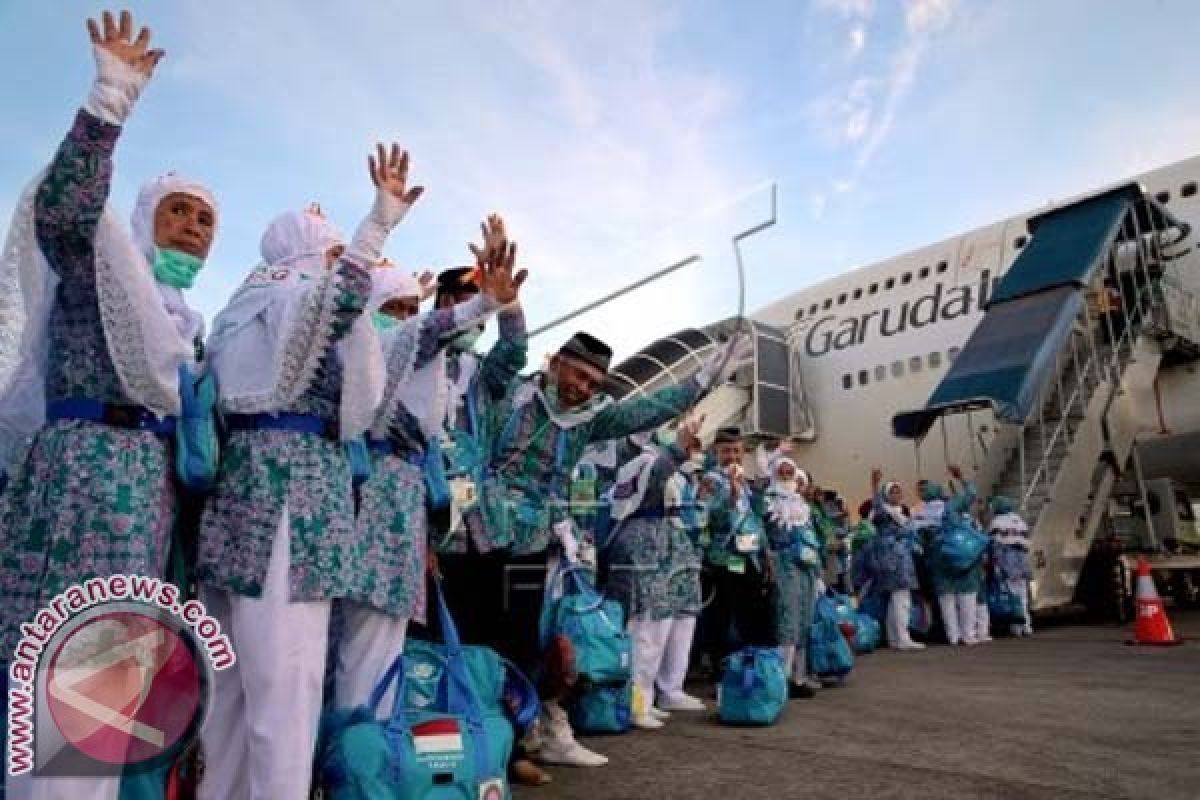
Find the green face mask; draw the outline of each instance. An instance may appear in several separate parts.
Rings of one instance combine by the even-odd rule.
[[[472,350],[479,339],[482,336],[483,330],[477,327],[461,332],[451,340],[451,344],[454,349],[464,352]]]
[[[400,320],[382,312],[377,311],[372,313],[376,329],[383,331],[393,328],[400,324]]]
[[[156,247],[153,268],[156,280],[164,284],[180,289],[190,289],[193,285],[195,278],[204,265],[204,259],[176,250]]]

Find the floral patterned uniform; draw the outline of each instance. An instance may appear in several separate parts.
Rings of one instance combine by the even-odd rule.
[[[894,591],[917,589],[919,585],[914,557],[920,548],[912,523],[907,519],[902,523],[890,514],[883,498],[877,493],[872,502],[871,520],[877,535],[870,541],[865,558],[866,573],[870,581],[870,591],[887,594]]]
[[[640,506],[613,531],[607,553],[609,565],[606,593],[622,605],[627,619],[642,617],[655,620],[675,617],[674,606],[671,596],[673,563],[671,558],[672,522],[665,505],[665,486],[687,454],[677,448],[656,448],[647,464],[628,483],[618,483],[614,490],[616,501],[624,493],[633,493],[644,489]]]
[[[261,596],[273,539],[286,505],[290,534],[289,592],[292,602],[316,601],[345,598],[371,604],[391,589],[380,577],[378,566],[370,560],[370,542],[360,540],[355,529],[351,468],[342,443],[320,435],[276,430],[242,430],[233,432],[224,450],[216,489],[203,515],[196,576],[204,584],[245,596]],[[336,346],[363,311],[370,291],[370,274],[348,258],[344,258],[309,290],[315,294],[305,324],[297,325],[290,335],[324,349],[314,380],[293,405],[280,411],[318,416],[337,426],[343,373]],[[317,323],[326,317],[333,320],[327,330]],[[332,318],[321,312],[331,307]]]
[[[582,420],[569,427],[560,426],[552,417],[547,405],[558,406],[553,388],[544,386],[544,376],[537,375],[516,383],[494,412],[490,430],[497,432],[490,442],[490,457],[483,470],[479,510],[469,515],[467,520],[481,552],[509,547],[515,555],[543,553],[549,545],[552,524],[566,517],[569,509],[567,483],[587,444],[620,438],[667,423],[687,409],[703,392],[697,379],[635,399],[613,404],[606,396],[587,409],[569,413]]]
[[[372,474],[360,489],[360,504],[356,522],[357,537],[364,543],[367,561],[373,565],[373,575],[368,596],[353,598],[379,611],[424,622],[426,606],[425,570],[428,534],[426,496],[423,465],[427,444],[419,422],[401,403],[393,409],[381,410],[395,453],[371,451]],[[410,372],[426,367],[441,350],[440,340],[457,327],[454,309],[442,309],[423,316],[416,336],[393,337],[389,350],[389,388],[394,380],[406,380]],[[409,355],[415,346],[415,356]]]
[[[699,543],[707,523],[703,507],[697,498],[697,485],[695,479],[678,470],[668,483],[666,489],[666,501],[669,525],[668,558],[669,570],[668,601],[672,617],[698,616],[702,608],[702,588],[701,584],[702,552]]]
[[[77,420],[49,422],[38,434],[0,501],[0,662],[5,661],[17,642],[18,625],[71,584],[95,577],[119,574],[163,575],[176,506],[168,441],[149,432],[123,429]],[[98,302],[94,235],[109,193],[114,147],[121,129],[80,110],[36,195],[35,216],[37,243],[60,281],[49,325],[50,336],[46,394],[48,401],[75,398],[125,405],[132,403],[124,394],[106,340]]]
[[[775,579],[772,593],[775,633],[778,644],[783,646],[807,645],[815,604],[815,585],[821,562],[819,541],[811,521],[802,525],[791,525],[772,512],[772,497],[768,494],[764,499],[764,524],[769,544]]]

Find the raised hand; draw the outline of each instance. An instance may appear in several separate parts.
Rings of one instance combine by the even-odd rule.
[[[158,49],[150,49],[151,31],[147,28],[142,26],[135,40],[133,36],[134,24],[129,10],[120,11],[119,22],[115,22],[112,13],[107,11],[103,13],[100,23],[90,17],[87,21],[87,27],[91,41],[95,47],[106,52],[124,64],[148,78],[165,55],[165,51]]]
[[[949,465],[947,468],[948,473],[954,478],[961,481],[963,478],[963,473],[961,468],[957,465]]]
[[[481,226],[483,240],[482,247],[469,243],[469,248],[475,258],[481,293],[503,306],[517,299],[521,287],[528,276],[528,271],[523,269],[514,275],[514,269],[517,247],[516,243],[508,241],[503,221],[498,215],[492,214]]]
[[[679,425],[677,432],[677,446],[684,451],[689,453],[694,450],[700,448],[701,444],[698,433],[701,429],[706,416],[702,414],[697,417],[694,417],[684,421]]]
[[[881,469],[876,467],[871,470],[871,484],[874,491],[879,489],[882,479],[883,473]]]
[[[432,272],[427,270],[422,272],[417,278],[421,291],[421,300],[427,299],[435,294],[437,290],[436,277]]]
[[[407,151],[402,151],[397,143],[393,143],[389,150],[381,143],[377,143],[376,155],[368,155],[368,168],[372,182],[379,192],[388,194],[406,206],[412,206],[424,192],[424,187],[419,186],[408,188],[409,157]]]

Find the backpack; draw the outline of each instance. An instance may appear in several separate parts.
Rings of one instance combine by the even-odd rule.
[[[1023,624],[1025,620],[1025,605],[1024,598],[1010,589],[1005,581],[989,580],[986,589],[986,593],[990,622],[996,625],[1004,625]]]
[[[943,528],[937,538],[934,549],[934,556],[937,567],[951,574],[958,575],[964,574],[977,565],[987,549],[990,541],[986,535],[965,524],[953,524]]]
[[[724,662],[722,678],[718,688],[718,714],[721,722],[732,725],[770,726],[778,719],[788,699],[788,683],[779,652],[774,648],[747,647],[727,657]]]
[[[624,628],[623,612],[619,604],[600,595],[585,576],[585,571],[577,565],[564,565],[557,570],[547,584],[540,624],[540,637],[543,650],[557,634],[570,640],[575,654],[576,670],[581,678],[595,685],[614,685],[631,680],[632,647],[630,638]],[[554,597],[556,587],[561,587],[561,596]]]
[[[586,734],[618,734],[628,732],[632,727],[633,685],[631,680],[607,684],[594,684],[583,689],[568,707],[568,713],[570,724],[575,731]]]
[[[410,800],[417,797],[432,800],[507,800],[512,796],[505,776],[516,733],[505,711],[514,670],[488,648],[461,645],[439,584],[435,583],[444,645],[411,639],[374,689],[367,706],[331,712],[323,719],[317,760],[323,785],[329,800]],[[395,686],[392,708],[380,715],[383,696]],[[516,712],[519,725],[531,721],[527,709],[519,707]],[[537,714],[536,697],[526,679],[524,691],[534,699],[533,716]]]

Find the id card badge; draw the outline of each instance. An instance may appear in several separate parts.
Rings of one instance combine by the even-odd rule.
[[[478,500],[474,481],[466,476],[460,476],[450,480],[451,488],[450,532],[456,532],[465,529],[464,515],[475,508]]]
[[[579,554],[579,559],[582,564],[593,570],[597,567],[597,552],[594,544],[589,541],[585,540],[580,543]]]
[[[744,574],[746,570],[746,559],[740,556],[732,556],[727,559],[726,565],[730,572],[737,574]]]
[[[738,534],[736,537],[736,548],[739,553],[753,553],[758,551],[758,535],[755,533],[748,533],[746,534]]]

